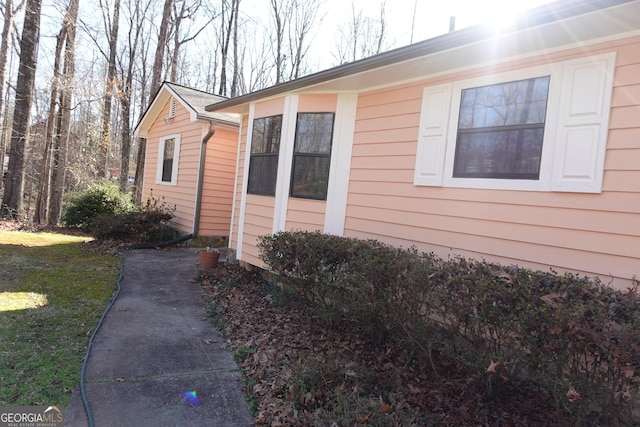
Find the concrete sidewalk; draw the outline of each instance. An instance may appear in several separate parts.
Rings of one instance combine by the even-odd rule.
[[[86,391],[96,427],[126,426],[247,426],[253,424],[243,392],[241,375],[230,353],[225,349],[223,339],[205,318],[201,302],[201,286],[193,281],[197,271],[197,254],[195,249],[172,249],[168,250],[135,250],[127,253],[119,297],[106,317],[94,340],[86,371]],[[78,386],[73,393],[69,407],[64,412],[64,427],[87,426],[88,422]]]

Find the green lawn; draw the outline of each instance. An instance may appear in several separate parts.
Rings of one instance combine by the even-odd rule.
[[[68,405],[71,390],[79,384],[81,366],[90,335],[115,290],[119,269],[119,257],[89,252],[83,242],[89,238],[61,234],[0,231],[0,405]]]

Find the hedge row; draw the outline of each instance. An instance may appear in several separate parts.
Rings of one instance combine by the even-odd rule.
[[[431,253],[421,253],[414,249],[401,249],[373,240],[360,240],[306,232],[284,232],[260,238],[261,258],[271,270],[279,274],[282,286],[311,303],[320,318],[330,325],[354,328],[376,343],[391,342],[417,355],[438,375],[445,375],[448,366],[459,366],[469,375],[486,383],[487,392],[492,397],[499,395],[506,381],[525,381],[535,384],[554,397],[559,411],[574,423],[634,424],[633,405],[637,402],[640,359],[640,320],[639,299],[634,289],[623,293],[606,286],[598,280],[570,274],[536,271],[455,257],[443,259]]]

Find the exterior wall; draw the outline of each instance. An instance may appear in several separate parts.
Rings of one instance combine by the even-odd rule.
[[[259,251],[257,247],[258,237],[262,235],[271,234],[273,230],[273,223],[275,200],[274,196],[264,196],[244,193],[247,189],[243,188],[245,168],[245,164],[248,159],[247,146],[247,139],[250,132],[248,119],[245,115],[242,122],[242,141],[240,154],[238,160],[239,167],[238,172],[238,181],[236,190],[237,200],[244,200],[244,212],[242,208],[242,202],[236,207],[236,211],[234,224],[241,224],[242,238],[242,253],[237,256],[252,265],[263,266],[262,262],[258,257]],[[254,116],[258,118],[281,114],[284,108],[284,98],[276,99],[256,104]],[[238,249],[238,238],[236,233],[240,233],[240,228],[236,228],[232,244],[234,249]]]
[[[286,229],[288,231],[298,230],[311,231],[323,231],[325,218],[326,201],[295,198],[289,198],[289,202],[287,214]]]
[[[259,252],[257,246],[258,236],[272,234],[273,228],[273,217],[275,198],[267,196],[247,194],[246,210],[244,218],[243,250],[242,259],[250,264],[258,266],[263,266],[262,261],[258,258]]]
[[[235,180],[234,195],[233,214],[231,228],[231,234],[229,240],[230,249],[238,250],[239,242],[240,216],[242,205],[243,183],[243,179],[245,168],[246,149],[248,117],[243,115],[240,127],[240,135],[238,143],[237,152],[236,173]]]
[[[640,36],[571,51],[551,53],[537,58],[529,58],[481,70],[473,70],[364,93],[359,95],[345,231],[346,236],[377,239],[399,246],[416,246],[422,250],[435,252],[444,257],[453,253],[543,269],[569,270],[600,276],[606,284],[613,275],[616,286],[625,286],[633,276],[640,272],[640,143]],[[617,51],[613,96],[602,193],[595,194],[475,189],[415,186],[413,182],[422,92],[424,87],[477,76],[611,51]]]
[[[228,236],[230,231],[234,185],[236,169],[236,163],[238,136],[238,130],[218,127],[213,136],[207,144],[206,165],[204,174],[199,234],[205,236]]]
[[[236,202],[233,214],[233,228],[230,240],[230,247],[241,251],[238,257],[252,265],[263,266],[258,257],[259,252],[256,244],[259,236],[273,233],[277,227],[274,223],[276,204],[276,197],[249,194],[245,194],[244,183],[243,179],[247,163],[247,141],[249,130],[249,116],[244,116],[242,121],[240,149],[238,155],[238,171],[235,192]],[[326,201],[292,198],[287,195],[286,206],[286,216],[284,230],[301,229],[313,231],[318,230],[322,231],[324,227],[326,206]],[[298,112],[336,112],[337,95],[301,95],[298,100],[297,107]],[[285,97],[258,103],[254,106],[253,117],[258,118],[285,113]],[[288,143],[283,140],[280,145],[281,153],[285,150],[284,145]],[[242,244],[240,249],[238,233],[242,233]],[[291,169],[289,164],[289,174]],[[293,141],[287,142],[293,144]]]
[[[180,102],[176,102],[176,113],[172,122],[166,124],[163,119],[168,117],[170,102],[167,102],[149,130],[147,141],[145,166],[142,197],[143,204],[151,196],[160,201],[164,200],[167,204],[176,206],[175,216],[172,221],[174,226],[179,230],[186,233],[193,231],[193,225],[197,178],[201,139],[203,135],[203,124],[199,122],[191,122],[188,111],[184,108]],[[171,135],[181,135],[178,169],[178,176],[176,185],[169,185],[155,182],[158,164],[159,139]]]

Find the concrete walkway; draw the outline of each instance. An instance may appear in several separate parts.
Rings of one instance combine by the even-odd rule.
[[[201,286],[193,280],[197,271],[197,254],[195,249],[171,249],[167,250],[135,250],[127,253],[119,297],[106,317],[94,340],[86,371],[86,391],[96,427],[126,426],[229,426],[247,426],[253,424],[243,392],[241,375],[230,353],[225,349],[223,340],[205,318],[201,302]],[[74,392],[69,406],[64,413],[64,427],[87,426],[88,422],[78,386]]]

